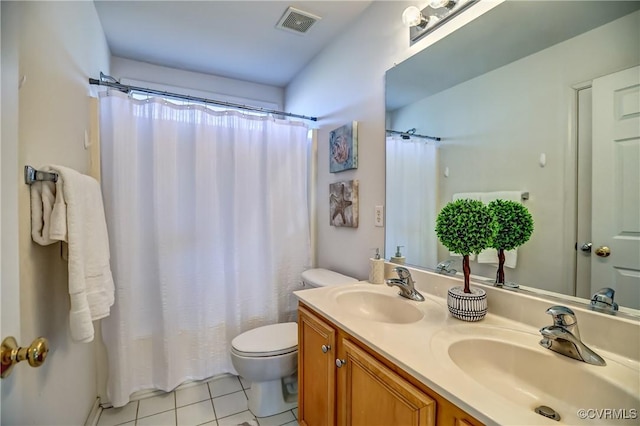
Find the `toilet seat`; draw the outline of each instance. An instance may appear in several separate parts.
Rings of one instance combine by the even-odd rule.
[[[232,340],[232,351],[237,355],[247,357],[269,357],[281,355],[297,351],[298,337],[297,323],[293,322],[288,322],[264,326],[249,330],[239,335]]]

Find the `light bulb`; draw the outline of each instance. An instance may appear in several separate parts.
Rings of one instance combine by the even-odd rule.
[[[408,6],[404,11],[402,15],[402,19],[404,24],[408,26],[417,26],[421,24],[424,18],[423,17],[420,10],[415,6]]]

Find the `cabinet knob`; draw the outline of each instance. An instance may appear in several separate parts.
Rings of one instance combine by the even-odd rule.
[[[336,359],[336,365],[339,369],[340,368],[344,365],[346,364],[346,360]]]
[[[321,349],[323,353],[327,353],[330,349],[331,351],[331,346],[329,345],[322,345]]]

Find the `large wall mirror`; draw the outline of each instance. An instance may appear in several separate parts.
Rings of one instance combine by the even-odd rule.
[[[432,269],[442,260],[453,259],[453,268],[461,271],[461,258],[452,255],[437,240],[434,230],[437,213],[449,201],[464,194],[480,195],[502,191],[526,196],[518,200],[528,207],[536,223],[532,238],[515,252],[511,266],[505,269],[507,280],[534,290],[587,299],[599,288],[611,287],[620,306],[640,310],[640,1],[511,1],[507,0],[468,24],[389,70],[386,75],[387,129],[442,138],[440,142],[409,135],[386,134],[386,202],[387,216],[385,257],[390,258],[400,245],[407,264]],[[494,281],[497,267],[485,258],[471,262],[471,274],[482,281]],[[608,257],[595,256],[596,249],[606,246],[611,250]]]

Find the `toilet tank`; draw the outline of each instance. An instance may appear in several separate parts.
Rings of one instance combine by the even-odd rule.
[[[301,275],[303,288],[311,288],[331,286],[348,284],[357,282],[359,280],[336,272],[321,268],[305,270]]]

